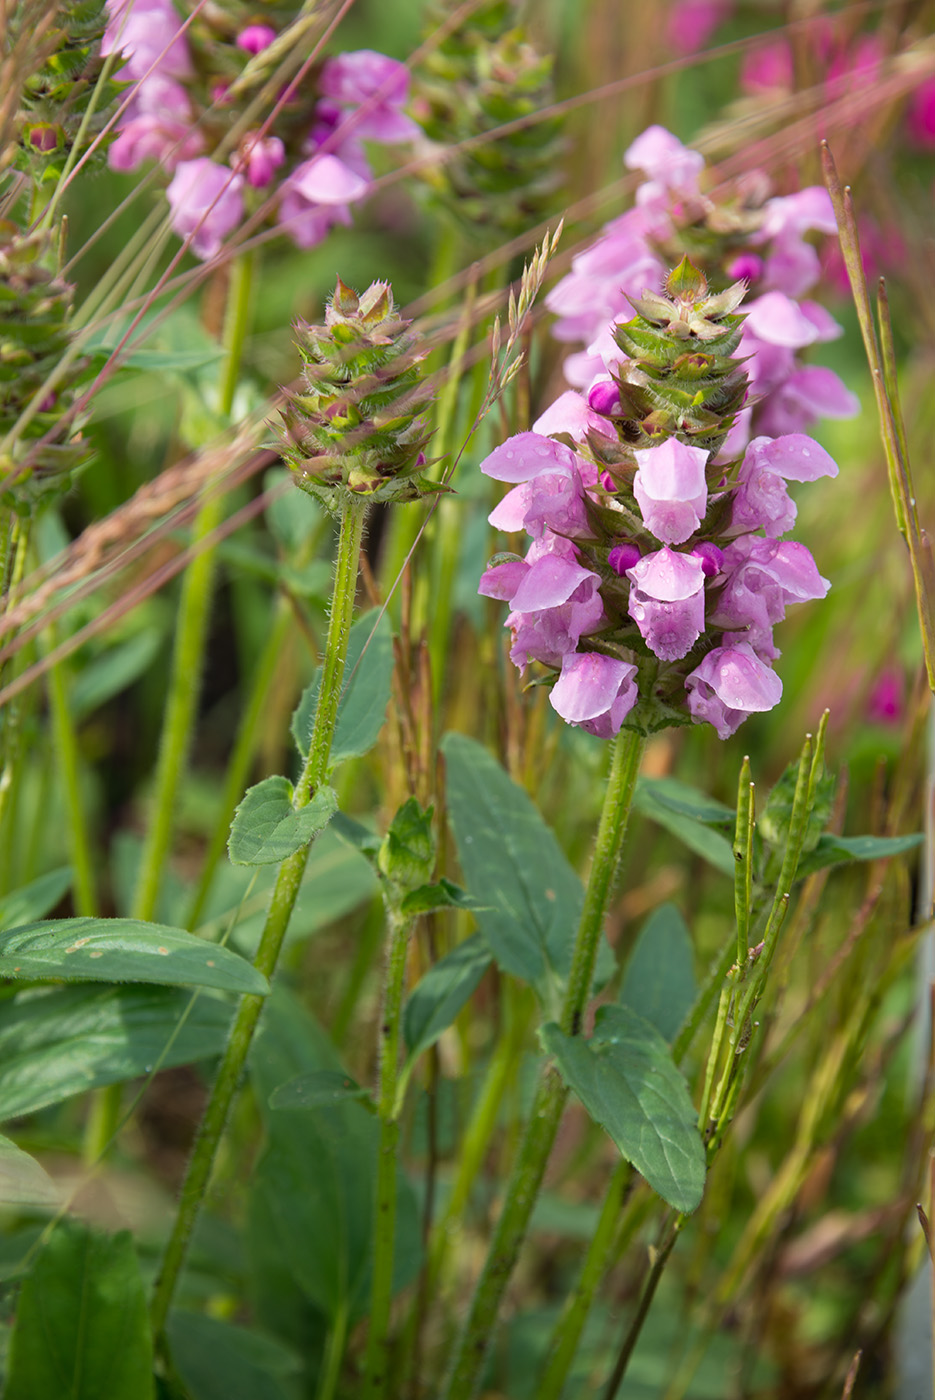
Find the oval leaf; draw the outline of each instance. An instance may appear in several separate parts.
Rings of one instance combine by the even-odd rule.
[[[407,1048],[413,1057],[430,1047],[453,1022],[480,982],[492,961],[490,949],[480,934],[473,934],[430,968],[411,993],[404,1010],[403,1030]]]
[[[330,761],[332,767],[342,760],[366,754],[374,745],[384,722],[390,696],[394,661],[390,627],[386,614],[380,620],[376,609],[358,619],[350,631],[342,693]],[[307,753],[321,681],[321,667],[303,694],[292,720],[292,734],[303,758]]]
[[[669,1205],[683,1213],[695,1210],[702,1199],[705,1177],[705,1150],[695,1122],[697,1118],[684,1078],[673,1063],[668,1046],[655,1028],[623,1006],[603,1006],[598,1010],[594,1035],[590,1040],[565,1035],[555,1023],[543,1027],[541,1034],[546,1050],[554,1056],[563,1079],[581,1101],[593,1120],[604,1128],[623,1155]]]
[[[797,870],[797,878],[801,879],[806,875],[828,866],[858,861],[871,861],[908,853],[923,842],[924,836],[919,834],[891,837],[877,837],[869,835],[853,837],[844,837],[825,832],[819,837],[815,847],[801,858]]]
[[[277,775],[269,777],[248,790],[235,812],[228,844],[229,857],[234,864],[249,865],[278,864],[308,844],[314,836],[324,829],[337,809],[337,797],[332,787],[322,787],[305,807],[295,811],[292,805],[293,788],[286,778]]]
[[[241,956],[224,947],[209,943],[182,930],[132,919],[73,918],[27,924],[0,934],[0,976],[17,979],[53,978],[68,981],[127,982],[203,986],[231,992],[265,995],[270,991],[266,978]]]
[[[198,996],[176,989],[157,987],[61,986],[32,991],[5,1003],[0,1026],[0,1121],[29,1114],[91,1089],[129,1080],[155,1069],[181,1065],[219,1055],[226,1044],[232,1014],[230,1004],[211,996]]]
[[[712,801],[710,814],[703,818],[696,813],[707,809],[701,807],[692,812],[688,802],[682,799],[674,800],[668,792],[663,799],[658,789],[642,780],[637,786],[634,796],[634,808],[650,818],[679,839],[691,850],[707,861],[715,868],[733,879],[735,864],[731,843],[727,838],[708,824],[714,821],[715,806]]]
[[[0,932],[42,918],[54,908],[71,887],[73,876],[72,867],[67,866],[51,871],[0,899]]]

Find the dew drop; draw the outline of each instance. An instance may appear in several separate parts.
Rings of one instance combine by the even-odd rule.
[[[802,455],[807,458],[810,457],[810,449],[804,448],[802,451]]]

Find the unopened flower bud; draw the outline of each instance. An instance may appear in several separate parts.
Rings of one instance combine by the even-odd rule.
[[[620,576],[625,575],[626,571],[636,565],[641,557],[641,551],[634,541],[625,541],[615,546],[609,551],[607,560],[609,567]]]
[[[249,54],[254,56],[270,46],[276,37],[276,32],[271,26],[263,24],[254,24],[247,27],[238,34],[236,41],[237,47]]]

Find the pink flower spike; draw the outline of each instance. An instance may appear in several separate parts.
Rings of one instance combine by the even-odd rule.
[[[236,228],[242,220],[244,210],[242,194],[243,177],[205,157],[179,164],[166,192],[172,210],[171,223],[175,232],[182,238],[190,238],[192,251],[201,259],[208,260],[220,251],[224,238]]]
[[[707,506],[707,489],[704,470],[709,452],[682,443],[677,439],[671,438],[655,447],[633,451],[639,467],[632,487],[646,527],[660,540],[667,544],[683,543],[699,527]]]
[[[778,676],[758,658],[748,644],[741,642],[713,649],[686,679],[689,710],[695,722],[711,722],[721,739],[727,739],[751,713],[770,711],[782,697],[782,684]]]
[[[241,31],[236,40],[236,45],[243,51],[254,56],[269,47],[276,38],[276,32],[271,26],[263,24],[252,24]]]
[[[583,727],[598,737],[610,738],[618,733],[626,716],[636,703],[638,692],[634,679],[638,670],[633,664],[597,653],[569,653],[562,659],[561,675],[550,692],[550,702],[558,714],[569,723]]]
[[[525,482],[545,471],[558,471],[577,470],[577,459],[571,449],[536,432],[528,432],[515,435],[509,438],[484,459],[479,468],[483,473],[497,480],[513,483]]]

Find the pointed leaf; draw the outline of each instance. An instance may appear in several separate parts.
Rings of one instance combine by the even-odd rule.
[[[250,788],[235,811],[228,844],[229,857],[234,864],[245,865],[278,864],[306,845],[326,826],[337,809],[337,797],[333,789],[327,786],[321,787],[305,807],[295,811],[292,805],[293,788],[286,778],[274,774]]]
[[[266,978],[241,956],[224,947],[212,944],[182,930],[132,919],[73,918],[27,924],[0,934],[0,976],[18,979],[54,978],[69,981],[130,982],[202,986],[232,992],[265,995],[270,991]]]
[[[869,861],[888,858],[906,853],[918,847],[924,840],[924,836],[920,834],[891,837],[876,837],[872,836],[844,837],[824,832],[819,838],[813,850],[800,860],[797,870],[797,879],[827,866],[856,861]]]
[[[578,1097],[594,1121],[604,1128],[622,1153],[667,1203],[683,1213],[695,1210],[702,1199],[705,1177],[705,1150],[696,1125],[696,1115],[685,1080],[672,1061],[668,1045],[656,1029],[626,1007],[609,1005],[599,1008],[593,1038],[567,1036],[552,1022],[540,1032],[547,1051],[555,1056],[561,1076]]]
[[[153,987],[71,986],[33,989],[5,1003],[0,1024],[0,1121],[22,1116],[99,1086],[130,1080],[159,1066],[167,1068],[215,1056],[225,1047],[232,1012],[229,1004],[212,996],[198,996],[176,989]]]
[[[343,1100],[367,1100],[371,1097],[368,1091],[343,1072],[334,1070],[319,1070],[306,1072],[294,1077],[274,1090],[269,1099],[271,1109],[307,1109],[333,1105]]]
[[[400,906],[400,912],[405,916],[410,917],[444,908],[457,908],[474,911],[478,907],[468,894],[443,877],[438,883],[421,886],[405,897]]]
[[[51,871],[0,899],[0,932],[42,918],[55,907],[71,887],[73,876],[72,867],[67,866]]]
[[[60,1196],[52,1180],[36,1160],[18,1147],[8,1138],[0,1135],[0,1206],[55,1206],[59,1204]]]
[[[411,1056],[416,1056],[431,1046],[453,1022],[480,982],[492,961],[492,955],[486,941],[478,934],[472,934],[428,970],[413,990],[405,1006],[403,1022],[404,1039]]]
[[[21,1287],[13,1336],[5,1400],[65,1400],[150,1400],[153,1394],[152,1345],[145,1294],[130,1234],[126,1231],[110,1237],[69,1221],[58,1225]]]
[[[695,1000],[697,993],[692,942],[688,928],[678,909],[672,903],[664,903],[655,910],[643,926],[627,962],[618,1002],[653,1025],[668,1042],[673,1040]]]
[[[664,801],[652,787],[641,782],[637,786],[634,798],[634,807],[677,837],[691,850],[706,860],[717,869],[733,879],[735,863],[731,843],[727,838],[711,828],[695,815],[688,815],[682,806],[679,810],[669,801]]]
[[[377,623],[378,611],[374,610],[360,617],[351,630],[348,647],[343,688],[330,760],[332,767],[342,760],[366,754],[374,745],[384,722],[391,691],[393,668],[392,636],[386,614]],[[303,695],[292,719],[292,734],[303,758],[307,752],[321,681],[321,667]]]

